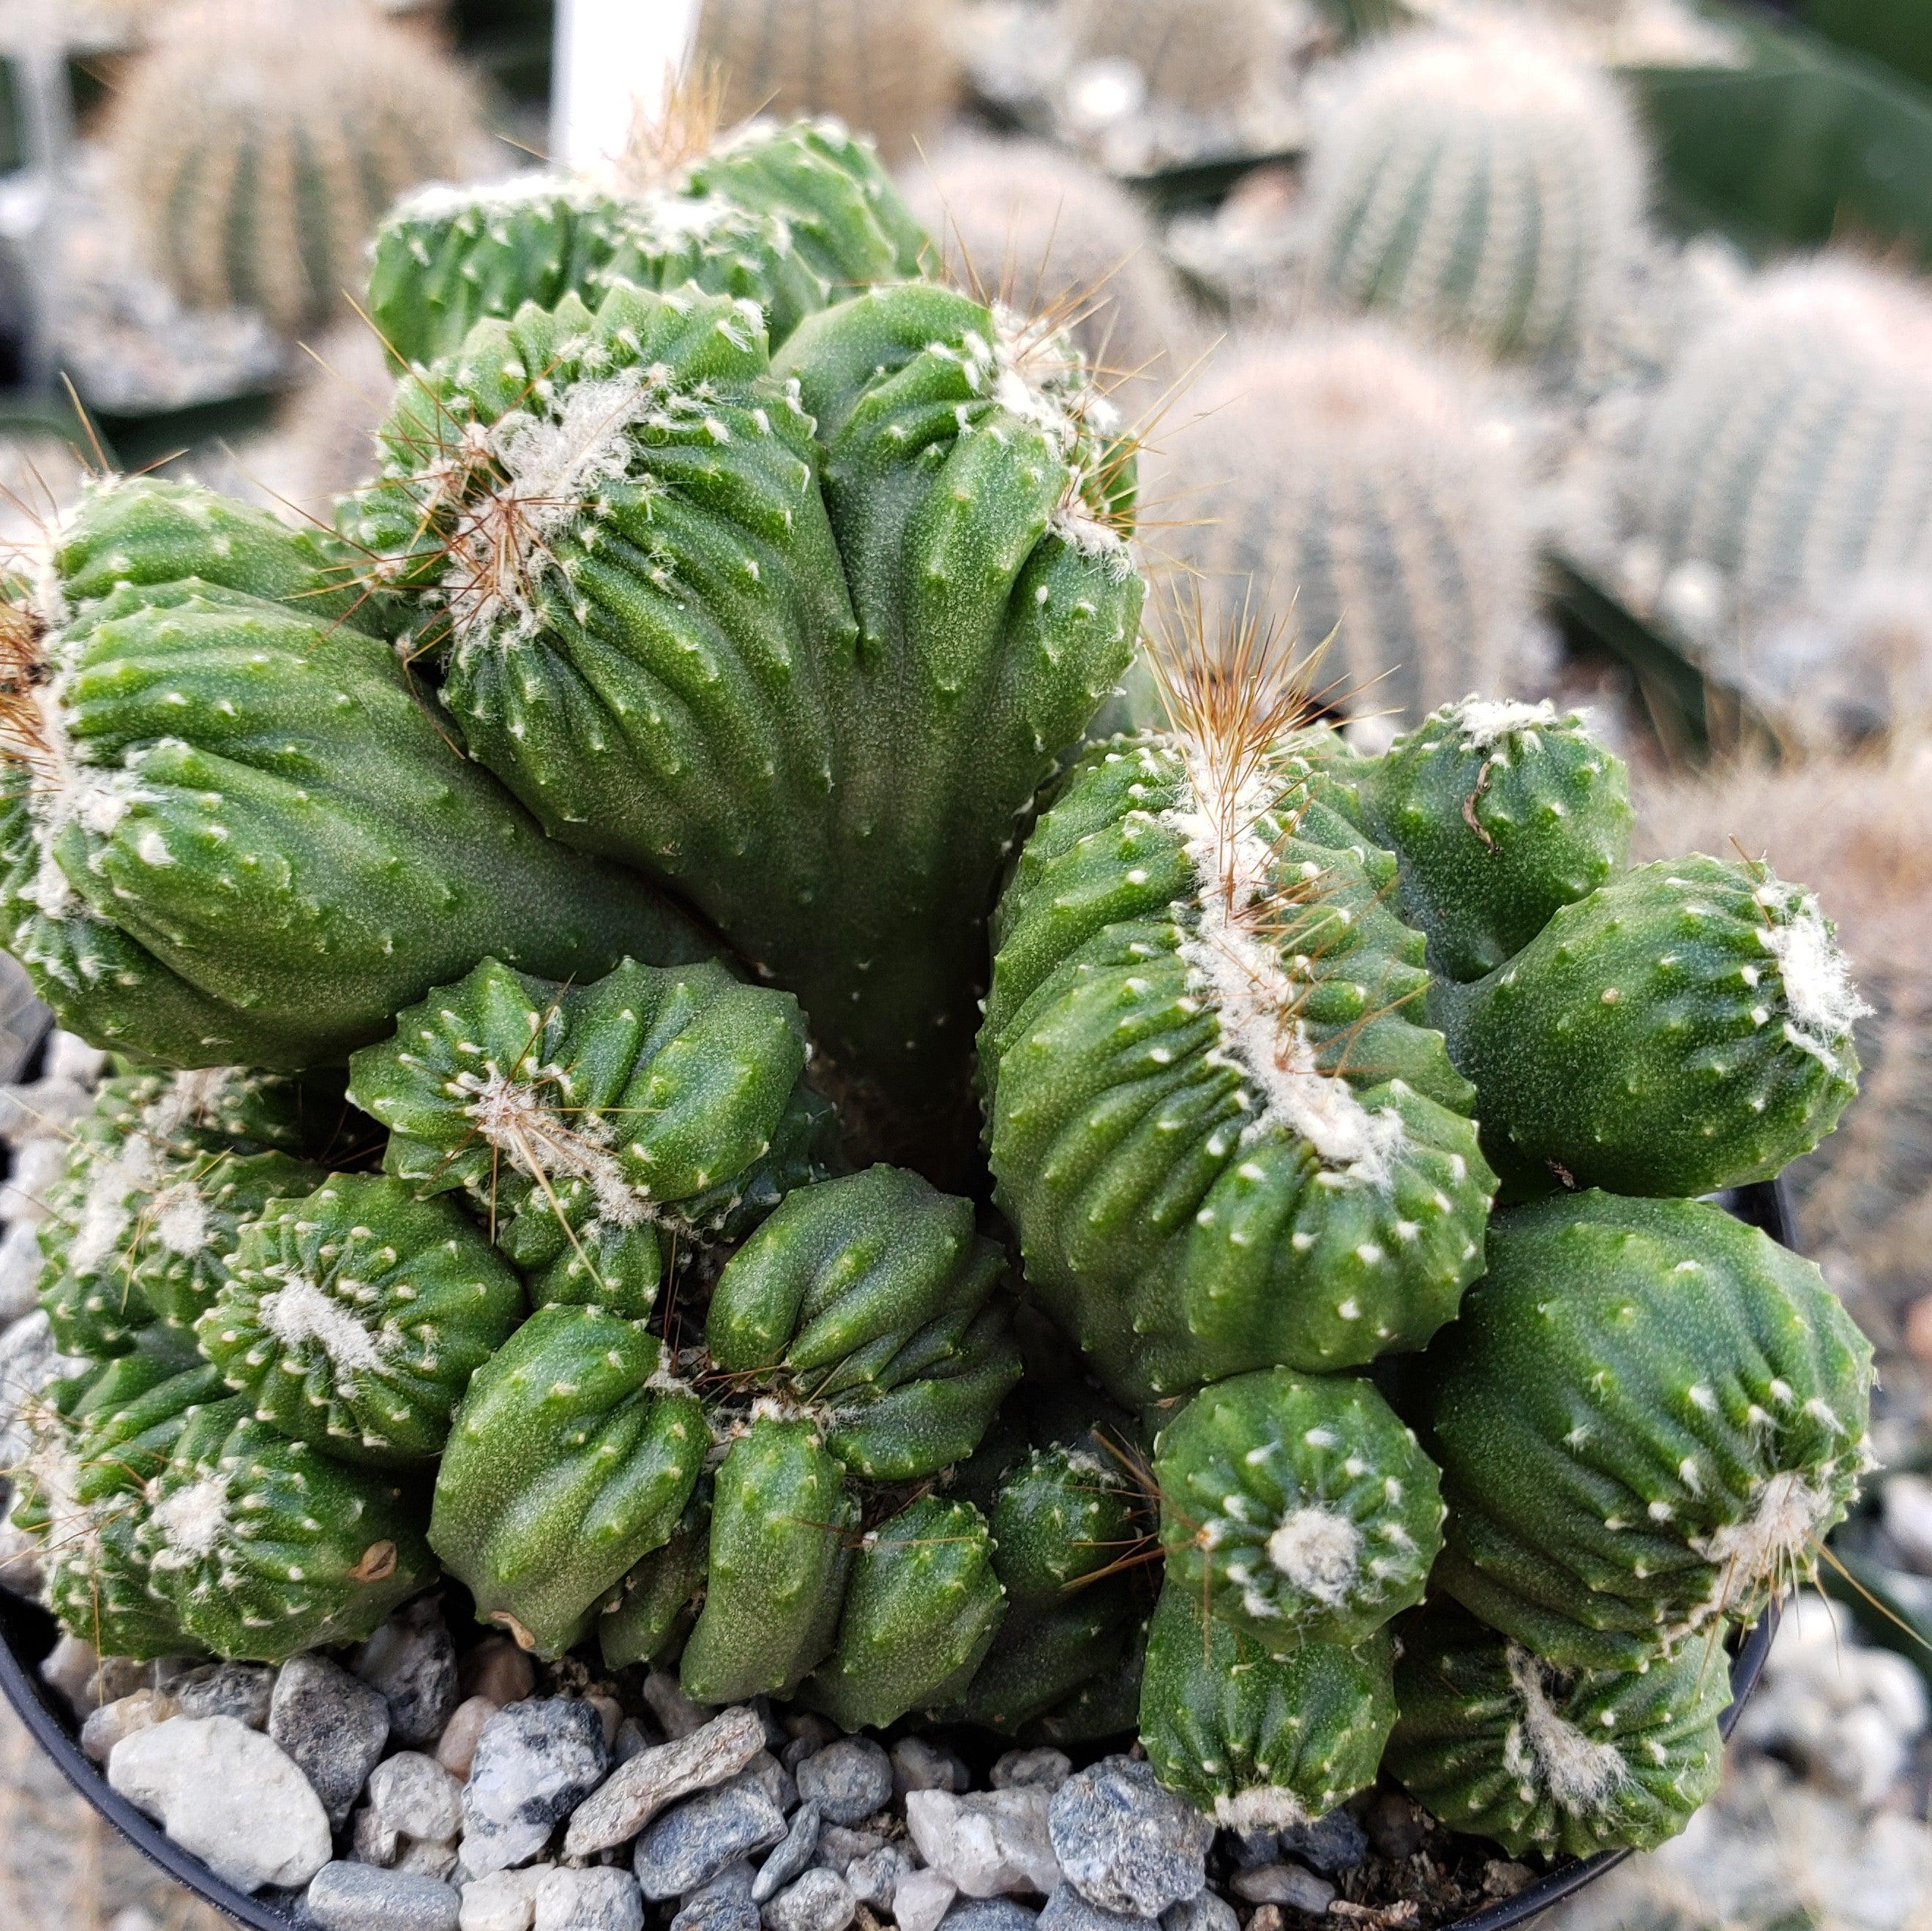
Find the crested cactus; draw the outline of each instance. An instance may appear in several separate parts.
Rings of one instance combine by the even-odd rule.
[[[1819,1540],[1844,1514],[1865,1468],[1871,1351],[1813,1264],[1703,1202],[1627,1199],[1592,1191],[1499,1213],[1490,1232],[1490,1268],[1455,1328],[1434,1351],[1424,1407],[1449,1510],[1436,1585],[1548,1663],[1568,1669],[1632,1669],[1759,1612],[1769,1593],[1811,1573]]]
[[[1076,58],[1083,62],[1123,61],[1136,70],[1154,102],[1210,121],[1223,116],[1247,97],[1257,70],[1268,63],[1273,43],[1273,22],[1265,0],[1076,0],[1068,19]]]
[[[196,1326],[201,1351],[254,1405],[256,1419],[341,1459],[379,1466],[410,1467],[437,1454],[471,1375],[507,1340],[525,1312],[522,1285],[481,1230],[447,1198],[418,1199],[404,1183],[373,1175],[336,1175],[304,1198],[269,1201],[239,1235],[221,1291]]]
[[[1454,1828],[1495,1840],[1510,1855],[1588,1857],[1612,1847],[1650,1848],[1678,1834],[1718,1786],[1723,1757],[1718,1721],[1731,1699],[1727,1672],[1699,1647],[1639,1669],[1558,1669],[1448,1605],[1430,1609],[1404,1626],[1395,1682],[1400,1713],[1388,1745],[1388,1768],[1438,1818]]]
[[[0,816],[9,943],[64,1025],[98,1043],[181,1064],[316,1065],[382,1033],[398,1007],[492,952],[560,975],[604,969],[626,952],[670,959],[704,955],[704,940],[639,883],[555,845],[470,761],[386,644],[338,615],[355,602],[320,544],[196,489],[126,481],[98,487],[55,551],[49,580],[0,621],[10,664],[0,709],[0,752],[17,782]]]
[[[536,1303],[589,1302],[635,1320],[650,1312],[666,1264],[665,1237],[741,1233],[788,1190],[822,1171],[833,1122],[804,1078],[806,1049],[796,1003],[783,993],[740,985],[716,963],[660,970],[627,962],[590,985],[558,985],[485,959],[466,978],[399,1015],[396,1037],[354,1056],[351,1087],[358,1104],[390,1130],[385,1170],[429,1192],[461,1189],[527,1279]]]
[[[1409,1431],[1368,1382],[1352,1378],[1304,1378],[1284,1369],[1240,1375],[1204,1390],[1161,1429],[1154,1453],[1168,1581],[1271,1655],[1284,1657],[1303,1645],[1357,1643],[1420,1600],[1441,1541],[1444,1511],[1437,1472]]]
[[[1418,331],[1457,336],[1493,354],[1538,355],[1574,349],[1604,317],[1641,239],[1645,164],[1630,114],[1612,80],[1534,37],[1514,29],[1508,34],[1418,33],[1389,38],[1354,55],[1337,76],[1311,136],[1308,175],[1310,286],[1320,296],[1381,311]]]
[[[377,219],[397,195],[455,163],[480,157],[484,134],[473,92],[461,70],[428,43],[360,4],[314,9],[279,0],[180,9],[152,49],[134,61],[118,88],[104,138],[108,156],[157,268],[184,300],[196,307],[254,308],[286,331],[339,312],[362,286],[363,244]]]
[[[1523,508],[1529,485],[1518,452],[1486,424],[1482,392],[1449,361],[1375,324],[1360,323],[1254,342],[1219,358],[1190,396],[1189,418],[1168,436],[1165,485],[1201,522],[1178,534],[1177,548],[1201,579],[1202,605],[1210,619],[1292,602],[1297,634],[1306,646],[1328,643],[1319,664],[1324,699],[1338,712],[1416,723],[1435,707],[1472,691],[1506,690],[1534,609],[1534,544]]]

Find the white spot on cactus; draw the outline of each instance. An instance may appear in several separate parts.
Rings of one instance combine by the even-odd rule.
[[[1534,1789],[1544,1789],[1561,1809],[1574,1813],[1598,1810],[1627,1779],[1629,1770],[1613,1745],[1592,1739],[1560,1714],[1552,1696],[1556,1675],[1546,1664],[1514,1642],[1508,1646],[1507,1662],[1510,1681],[1519,1702],[1520,1714],[1504,1738],[1504,1755],[1506,1768]]]
[[[1310,1505],[1296,1509],[1282,1519],[1268,1539],[1267,1549],[1270,1562],[1296,1588],[1326,1605],[1337,1607],[1346,1601],[1358,1582],[1360,1569],[1360,1531],[1350,1519],[1322,1507]]]
[[[1838,946],[1811,892],[1769,878],[1754,895],[1766,919],[1759,931],[1761,942],[1777,961],[1789,1017],[1784,1030],[1786,1038],[1835,1071],[1856,1021],[1871,1011],[1852,983],[1849,962]]]
[[[1808,1567],[1812,1548],[1836,1512],[1838,1503],[1828,1485],[1814,1481],[1806,1472],[1786,1469],[1772,1476],[1756,1492],[1751,1513],[1706,1536],[1690,1537],[1689,1547],[1713,1567],[1714,1576],[1708,1594],[1666,1636],[1670,1642],[1696,1632],[1714,1618],[1750,1604],[1763,1588],[1800,1567]]]
[[[346,1372],[380,1369],[385,1357],[374,1336],[345,1307],[312,1282],[294,1277],[261,1298],[257,1313],[263,1328],[287,1348],[295,1348],[307,1340],[318,1343],[335,1369]]]
[[[211,1554],[228,1531],[228,1483],[219,1473],[205,1476],[164,1496],[150,1511],[149,1519],[161,1536],[164,1546],[152,1559],[154,1567],[183,1567]]]
[[[1312,1813],[1288,1789],[1258,1785],[1216,1798],[1214,1815],[1219,1827],[1244,1833],[1292,1828],[1310,1822]]]
[[[1508,736],[1556,722],[1555,708],[1549,700],[1534,703],[1479,699],[1472,696],[1448,708],[1450,717],[1467,749],[1489,754]]]
[[[647,1199],[626,1178],[622,1167],[607,1147],[611,1129],[605,1122],[580,1114],[574,1124],[566,1125],[556,1109],[546,1102],[533,1084],[513,1080],[494,1070],[484,1077],[464,1072],[453,1083],[476,1098],[465,1110],[487,1143],[505,1153],[525,1175],[553,1182],[559,1177],[581,1180],[590,1187],[602,1219],[620,1228],[635,1228],[650,1218]]]
[[[155,1237],[169,1252],[185,1257],[201,1253],[208,1245],[210,1232],[208,1207],[200,1185],[194,1178],[184,1178],[157,1192],[149,1205],[149,1218]]]

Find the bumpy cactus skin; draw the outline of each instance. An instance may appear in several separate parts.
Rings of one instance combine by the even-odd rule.
[[[218,1656],[276,1663],[298,1651],[366,1638],[396,1605],[430,1583],[436,1573],[414,1504],[376,1474],[348,1468],[249,1417],[239,1399],[198,1410],[182,1432],[134,1534],[134,1549],[184,1630]]]
[[[1729,1620],[1749,1621],[1772,1591],[1811,1573],[1816,1543],[1844,1513],[1870,1460],[1866,1429],[1872,1351],[1814,1265],[1707,1204],[1585,1193],[1500,1213],[1490,1231],[1490,1270],[1456,1327],[1432,1352],[1426,1420],[1450,1509],[1436,1584],[1546,1661],[1568,1668],[1637,1669]]]
[[[465,979],[400,1015],[395,1039],[356,1054],[350,1081],[357,1104],[391,1129],[385,1168],[427,1192],[462,1188],[527,1279],[536,1303],[594,1303],[634,1320],[650,1312],[664,1264],[660,1228],[714,1236],[742,1231],[791,1188],[821,1171],[836,1123],[805,1082],[802,1024],[795,1002],[783,993],[742,985],[716,964],[658,970],[628,963],[588,986],[560,986],[486,960]]]
[[[1444,1510],[1436,1469],[1379,1394],[1366,1382],[1349,1378],[1310,1378],[1276,1369],[1237,1377],[1203,1390],[1160,1432],[1154,1453],[1169,1580],[1275,1656],[1286,1655],[1304,1642],[1356,1642],[1420,1600],[1441,1540]]]
[[[590,1630],[598,1606],[639,1558],[670,1538],[692,1495],[710,1439],[700,1402],[665,1373],[662,1345],[640,1327],[594,1306],[541,1307],[474,1375],[455,1416],[437,1475],[429,1540],[446,1569],[471,1589],[480,1618],[502,1625],[522,1646],[548,1657],[560,1654]]]
[[[1639,1671],[1559,1671],[1449,1606],[1428,1610],[1404,1627],[1395,1682],[1400,1713],[1388,1747],[1388,1768],[1430,1811],[1451,1828],[1496,1840],[1509,1853],[1587,1857],[1615,1847],[1649,1849],[1677,1834],[1718,1786],[1723,1757],[1718,1721],[1730,1701],[1727,1672],[1700,1646]]]
[[[1372,1781],[1396,1712],[1392,1681],[1394,1643],[1385,1630],[1352,1648],[1310,1641],[1276,1658],[1211,1611],[1204,1617],[1197,1592],[1172,1581],[1163,1589],[1150,1633],[1140,1707],[1141,1738],[1157,1777],[1213,1816],[1220,1826],[1244,1832],[1284,1828],[1322,1816]]]
[[[404,1183],[370,1175],[343,1174],[303,1198],[277,1200],[242,1231],[219,1297],[196,1324],[201,1350],[254,1405],[257,1419],[340,1459],[382,1467],[409,1467],[437,1454],[470,1376],[509,1336],[526,1312],[522,1284],[472,1221],[446,1198],[418,1199]]]
[[[57,570],[59,607],[16,614],[32,633],[21,646],[26,686],[0,724],[0,749],[25,781],[0,817],[10,943],[63,1024],[98,1043],[180,1064],[314,1065],[381,1034],[397,1007],[492,952],[561,975],[603,970],[626,952],[662,959],[703,956],[703,939],[635,882],[546,842],[514,803],[456,749],[448,728],[383,643],[298,601],[291,604],[200,579],[122,586],[80,603],[103,563],[91,517],[145,541],[144,562],[192,562],[211,538],[198,530],[206,494],[129,483],[95,496]],[[233,574],[295,583],[313,571],[314,545],[286,532],[286,553],[278,571],[238,557]],[[243,513],[208,509],[208,520],[248,521]]]
[[[688,1630],[702,1597],[707,1573],[710,1496],[709,1481],[701,1480],[677,1526],[664,1543],[640,1558],[604,1606],[596,1627],[605,1667],[614,1669],[652,1660],[670,1651]]]
[[[1494,1183],[1467,1114],[1468,1091],[1414,1009],[1426,988],[1422,939],[1389,910],[1395,864],[1318,799],[1288,795],[1256,760],[1232,765],[1210,745],[1184,737],[1099,750],[1082,763],[1035,832],[998,912],[996,966],[981,1037],[982,1072],[991,1088],[991,1159],[1001,1201],[1018,1232],[1030,1282],[1112,1393],[1132,1403],[1277,1361],[1312,1370],[1342,1368],[1428,1340],[1480,1268],[1482,1230]]]
[[[1438,982],[1430,1012],[1448,1035],[1451,1057],[1474,1084],[1486,1153],[1519,1189],[1600,1186],[1631,1194],[1690,1196],[1772,1177],[1828,1135],[1856,1089],[1853,1022],[1864,1012],[1828,923],[1809,890],[1779,881],[1766,868],[1693,856],[1634,869],[1556,913],[1536,939],[1500,968],[1465,987]]]
[[[741,1386],[761,1385],[820,1417],[828,1447],[854,1473],[879,1481],[933,1477],[971,1453],[1022,1369],[1002,1300],[992,1298],[1006,1265],[998,1243],[975,1234],[970,1204],[941,1195],[914,1174],[883,1166],[792,1193],[725,1265],[715,1287],[707,1317],[706,1346],[714,1366]]]
[[[831,1653],[801,1687],[801,1699],[851,1731],[868,1726],[881,1728],[913,1711],[952,1703],[970,1681],[997,1633],[1005,1606],[986,1519],[970,1502],[926,1496],[910,1504],[863,1537],[854,1557],[838,1631]]]

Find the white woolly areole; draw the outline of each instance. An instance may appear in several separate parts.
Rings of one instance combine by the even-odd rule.
[[[149,1222],[160,1244],[170,1253],[186,1257],[202,1252],[208,1245],[210,1232],[208,1207],[199,1184],[192,1178],[184,1178],[162,1189],[153,1197],[148,1208]]]
[[[531,1086],[494,1071],[484,1077],[466,1072],[457,1075],[457,1086],[476,1096],[466,1111],[485,1141],[507,1156],[516,1168],[530,1177],[554,1180],[560,1176],[580,1180],[590,1188],[602,1219],[620,1228],[636,1228],[651,1217],[644,1195],[631,1184],[607,1145],[611,1129],[600,1120],[568,1127]]]
[[[1717,1617],[1748,1605],[1760,1590],[1809,1558],[1810,1549],[1835,1511],[1836,1502],[1828,1484],[1813,1482],[1801,1471],[1783,1471],[1769,1478],[1760,1489],[1750,1514],[1738,1522],[1723,1525],[1708,1536],[1689,1539],[1691,1549],[1713,1566],[1715,1573],[1709,1594],[1677,1627],[1666,1633],[1669,1639],[1694,1633]]]
[[[604,192],[589,180],[548,170],[529,169],[476,183],[432,182],[399,201],[388,218],[392,222],[453,220],[471,214],[484,217],[552,200],[578,208],[589,208],[605,199]]]
[[[294,1347],[308,1340],[317,1342],[334,1367],[345,1373],[380,1369],[385,1357],[374,1337],[346,1309],[314,1283],[300,1277],[288,1279],[261,1299],[258,1312],[262,1328],[286,1346]]]
[[[129,1231],[135,1202],[152,1194],[160,1176],[165,1151],[158,1140],[137,1129],[110,1153],[97,1156],[89,1168],[69,1251],[69,1266],[74,1273],[83,1275],[99,1271],[120,1249]]]
[[[1548,1666],[1518,1645],[1510,1643],[1507,1648],[1508,1669],[1520,1706],[1520,1714],[1508,1730],[1504,1744],[1504,1764],[1514,1776],[1544,1790],[1562,1809],[1574,1813],[1599,1809],[1630,1774],[1622,1756],[1610,1743],[1592,1739],[1559,1714],[1550,1697]]]
[[[1555,723],[1555,706],[1549,700],[1534,703],[1486,700],[1470,697],[1450,707],[1451,715],[1466,748],[1486,753],[1492,750],[1504,738],[1513,733]]]
[[[1759,937],[1776,961],[1788,1011],[1786,1036],[1834,1069],[1856,1019],[1872,1012],[1852,985],[1849,961],[1839,948],[1811,892],[1769,879],[1754,895],[1767,916]]]
[[[1361,1532],[1355,1523],[1346,1516],[1318,1506],[1307,1505],[1287,1515],[1268,1538],[1267,1549],[1270,1561],[1297,1588],[1332,1608],[1347,1601],[1359,1578]]]
[[[1245,1834],[1265,1829],[1281,1829],[1304,1825],[1312,1821],[1311,1813],[1288,1789],[1261,1785],[1216,1798],[1214,1807],[1215,1820],[1220,1827]]]
[[[208,1555],[218,1545],[228,1530],[228,1483],[219,1473],[207,1475],[164,1497],[150,1510],[148,1519],[163,1538],[164,1546],[154,1558],[155,1567],[177,1567]]]

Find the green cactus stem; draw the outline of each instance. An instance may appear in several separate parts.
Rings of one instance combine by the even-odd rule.
[[[707,1578],[710,1483],[701,1479],[679,1524],[664,1543],[638,1560],[603,1607],[596,1625],[601,1652],[607,1669],[616,1669],[674,1655],[695,1618]]]
[[[522,1648],[559,1656],[590,1630],[599,1605],[640,1558],[669,1540],[690,1500],[711,1440],[700,1402],[668,1372],[661,1344],[640,1326],[595,1306],[556,1305],[539,1308],[475,1375],[456,1413],[436,1478],[429,1540],[445,1568],[470,1588],[480,1619],[506,1628]]]
[[[1657,1661],[1640,1670],[1559,1670],[1450,1606],[1429,1609],[1404,1626],[1395,1682],[1400,1714],[1389,1743],[1388,1767],[1424,1805],[1453,1829],[1496,1840],[1510,1855],[1585,1857],[1623,1846],[1647,1850],[1677,1834],[1718,1788],[1723,1762],[1718,1720],[1731,1699],[1724,1660],[1695,1645],[1672,1662]]]
[[[1203,1615],[1198,1591],[1172,1581],[1162,1591],[1149,1635],[1140,1706],[1141,1738],[1157,1777],[1211,1815],[1220,1827],[1245,1833],[1284,1828],[1320,1818],[1373,1781],[1396,1713],[1393,1639],[1383,1630],[1353,1648],[1310,1640],[1278,1657],[1251,1641],[1218,1614]]]
[[[1491,1229],[1489,1274],[1470,1296],[1463,1318],[1430,1354],[1428,1431],[1448,1504],[1445,1545],[1434,1579],[1483,1619],[1554,1665],[1631,1670],[1760,1612],[1768,1596],[1811,1574],[1820,1540],[1844,1513],[1870,1459],[1867,1430],[1872,1351],[1814,1266],[1712,1206],[1694,1201],[1630,1200],[1592,1191],[1499,1213]]]
[[[794,1000],[777,991],[742,985],[716,964],[658,970],[628,962],[589,985],[559,985],[486,959],[464,979],[399,1015],[395,1038],[354,1056],[350,1084],[356,1103],[391,1130],[385,1168],[427,1192],[461,1189],[527,1279],[536,1304],[593,1303],[633,1320],[650,1311],[664,1266],[664,1237],[730,1237],[754,1224],[786,1191],[823,1171],[836,1123],[804,1079],[803,1024]]]
[[[447,1198],[419,1198],[406,1183],[372,1175],[341,1174],[304,1197],[274,1200],[242,1231],[220,1293],[196,1327],[201,1350],[252,1404],[257,1419],[343,1460],[404,1468],[436,1456],[471,1375],[508,1339],[526,1312],[522,1284],[480,1229]]]
[[[1856,1090],[1858,1066],[1852,1029],[1864,1010],[1830,925],[1810,890],[1779,880],[1766,866],[1692,856],[1635,868],[1554,913],[1540,934],[1508,963],[1466,987],[1438,983],[1430,1010],[1448,1035],[1451,1057],[1474,1084],[1486,1154],[1518,1189],[1598,1186],[1632,1194],[1690,1196],[1770,1177],[1829,1133]]]

